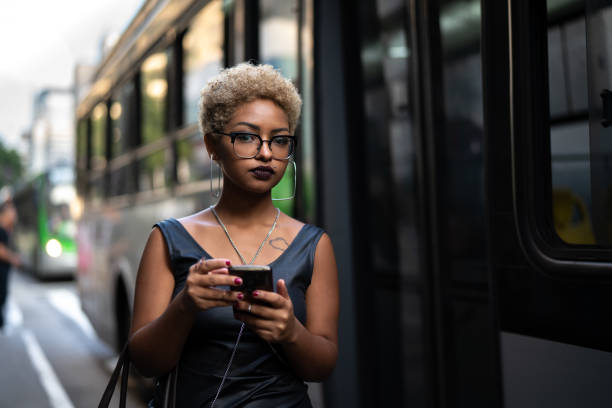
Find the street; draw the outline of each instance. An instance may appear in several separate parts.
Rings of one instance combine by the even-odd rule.
[[[6,309],[7,323],[0,337],[0,407],[65,408],[96,407],[116,361],[116,354],[97,338],[89,322],[81,310],[74,281],[41,282],[26,274],[12,270],[8,303]],[[127,406],[134,407],[145,407],[147,387],[140,381],[131,379]],[[116,401],[110,406],[119,406]],[[119,393],[116,389],[116,399]]]

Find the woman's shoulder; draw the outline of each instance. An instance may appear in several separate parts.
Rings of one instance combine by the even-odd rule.
[[[183,228],[184,228],[191,233],[196,232],[200,232],[204,229],[217,226],[216,222],[213,217],[211,212],[208,208],[193,214],[187,215],[183,217],[174,219],[173,218],[174,222],[181,224]]]
[[[301,236],[307,240],[315,239],[317,242],[322,235],[326,235],[325,230],[313,224],[303,222],[290,216],[285,214],[282,220],[282,225],[284,230],[288,232],[288,235],[291,235],[296,238],[299,236]]]

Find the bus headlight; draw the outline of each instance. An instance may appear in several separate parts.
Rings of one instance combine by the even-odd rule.
[[[62,253],[62,247],[60,242],[56,239],[50,239],[46,244],[45,248],[47,253],[50,257],[55,258],[59,257]]]

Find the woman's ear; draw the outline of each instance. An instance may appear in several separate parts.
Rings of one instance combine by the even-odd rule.
[[[216,141],[213,136],[209,133],[208,133],[204,135],[204,140],[207,152],[209,156],[213,160],[217,160],[216,149],[216,145],[217,145]]]

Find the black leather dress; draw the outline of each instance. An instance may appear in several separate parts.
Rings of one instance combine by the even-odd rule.
[[[305,383],[294,374],[286,362],[281,348],[267,343],[245,327],[228,376],[214,406],[219,408],[234,407],[311,407]],[[242,323],[234,318],[232,307],[222,307],[200,312],[185,344],[179,364],[177,382],[176,401],[178,407],[209,407],[218,389],[237,338]],[[295,316],[304,324],[306,320],[305,293],[311,281],[315,250],[323,230],[307,223],[301,229],[293,241],[281,256],[271,263],[274,283],[281,278],[285,280],[293,304]],[[156,224],[162,233],[167,245],[171,267],[175,280],[174,297],[184,286],[189,267],[202,258],[212,258],[196,241],[178,220],[171,218]],[[162,406],[158,402],[161,396],[158,386],[151,406]]]

